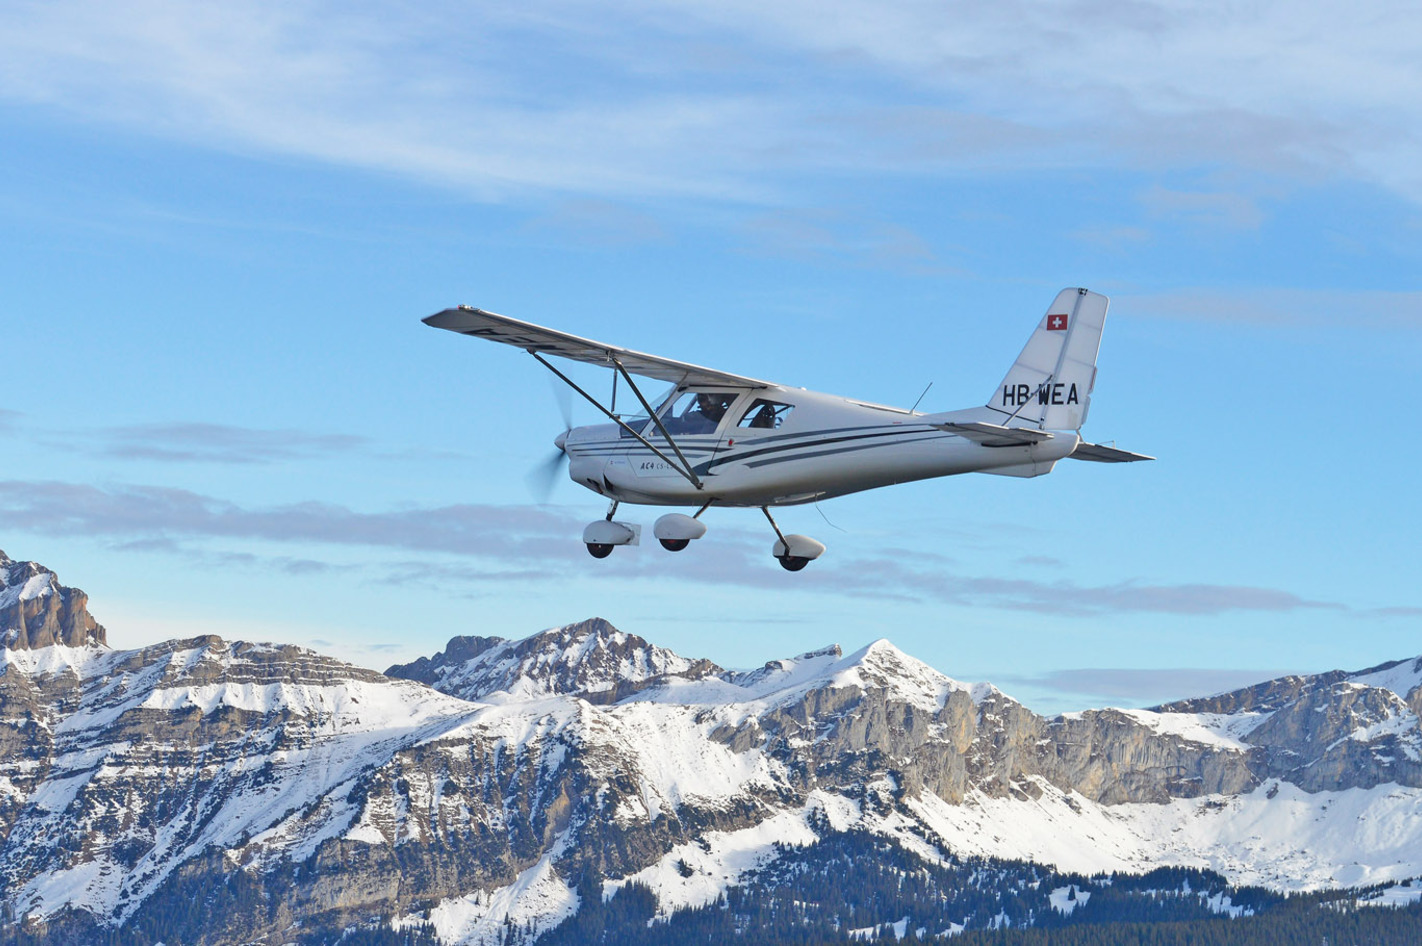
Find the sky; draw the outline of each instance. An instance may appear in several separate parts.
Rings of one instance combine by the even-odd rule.
[[[118,648],[201,634],[302,644],[375,669],[436,652],[455,634],[522,636],[595,615],[680,653],[742,668],[839,642],[848,652],[882,637],[960,681],[989,680],[1040,712],[1150,704],[1292,673],[1358,668],[1422,653],[1422,593],[1416,578],[1420,444],[1407,419],[1422,377],[1422,10],[1403,2],[948,2],[553,0],[504,5],[300,2],[18,2],[0,6],[0,549],[82,588]],[[463,303],[663,356],[882,403],[946,410],[984,404],[1059,288],[1082,285],[1112,297],[1086,437],[1160,458],[1129,466],[1066,462],[1036,480],[966,474],[781,510],[781,527],[823,540],[828,552],[803,572],[784,573],[769,555],[774,536],[756,510],[713,510],[707,537],[675,556],[650,543],[594,561],[579,540],[605,501],[565,480],[543,501],[528,481],[563,425],[547,373],[520,351],[427,329],[421,317]],[[598,392],[611,386],[606,372],[577,364],[569,373]],[[618,516],[649,525],[663,510],[624,506]]]

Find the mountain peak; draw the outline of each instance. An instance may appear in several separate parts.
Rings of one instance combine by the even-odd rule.
[[[0,550],[0,647],[15,650],[40,648],[57,644],[74,647],[106,645],[106,632],[87,611],[87,596],[81,590],[63,586],[53,571],[33,561],[15,561]]]
[[[941,708],[949,693],[958,690],[973,693],[974,688],[948,677],[925,663],[903,652],[889,641],[881,638],[843,659],[834,669],[833,678],[835,685],[891,690],[908,702],[936,710]]]
[[[387,676],[418,680],[449,694],[472,700],[483,700],[498,692],[524,699],[567,694],[600,703],[614,702],[669,677],[696,679],[722,670],[708,660],[684,658],[668,649],[655,646],[639,636],[622,632],[603,618],[595,617],[571,624],[550,628],[517,642],[495,637],[458,637],[451,640],[442,654],[387,669]]]

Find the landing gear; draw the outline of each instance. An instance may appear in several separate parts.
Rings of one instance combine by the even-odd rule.
[[[583,541],[587,546],[589,554],[596,558],[606,558],[616,546],[639,544],[641,528],[640,524],[613,521],[612,517],[620,504],[613,500],[604,519],[590,523],[583,531]]]
[[[699,520],[699,516],[710,506],[709,502],[700,508],[695,515],[691,516],[677,513],[670,513],[659,518],[654,525],[654,534],[666,550],[675,552],[686,549],[691,542],[704,536],[707,530],[706,525]]]
[[[769,511],[768,507],[760,507],[776,533],[778,538],[772,549],[772,555],[784,569],[791,572],[802,570],[811,561],[823,554],[825,547],[822,543],[803,535],[794,534],[786,535],[782,533]]]
[[[613,500],[604,519],[591,523],[584,529],[583,540],[590,555],[598,559],[606,558],[619,546],[639,544],[642,527],[638,524],[612,520],[620,504]],[[825,552],[825,545],[805,535],[783,534],[767,507],[760,507],[778,538],[772,548],[772,556],[786,571],[799,572]],[[662,547],[671,552],[682,552],[695,540],[703,537],[708,529],[698,518],[711,504],[707,503],[692,516],[676,513],[665,514],[656,521],[653,532]]]

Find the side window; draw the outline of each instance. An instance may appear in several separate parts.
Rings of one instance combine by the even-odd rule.
[[[779,428],[788,414],[793,409],[792,405],[761,399],[754,401],[738,423],[738,428],[761,429],[772,429]]]

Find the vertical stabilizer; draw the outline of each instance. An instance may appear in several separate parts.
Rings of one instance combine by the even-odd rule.
[[[995,391],[987,406],[1003,415],[1001,423],[1016,426],[1029,425],[1047,429],[1072,430],[1080,428],[1086,420],[1095,376],[1097,356],[1109,301],[1106,296],[1083,289],[1071,288],[1060,292],[1010,370]]]

